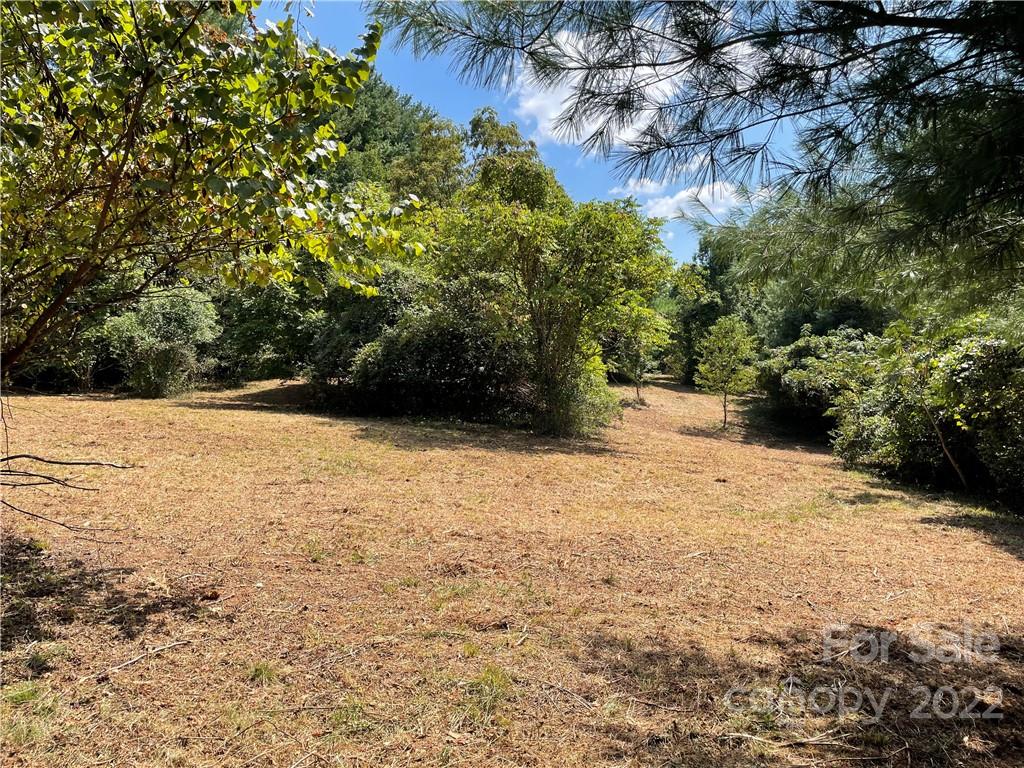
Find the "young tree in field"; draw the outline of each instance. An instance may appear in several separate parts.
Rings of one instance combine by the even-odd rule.
[[[723,427],[727,426],[729,396],[742,394],[749,391],[754,384],[756,371],[752,363],[754,359],[754,339],[748,332],[745,324],[737,315],[721,317],[712,327],[699,346],[701,357],[695,378],[696,384],[704,390],[722,395]]]
[[[329,265],[338,280],[357,289],[378,273],[374,256],[398,250],[401,239],[391,217],[374,216],[356,202],[334,195],[318,173],[345,152],[329,116],[352,104],[367,79],[380,42],[381,27],[374,24],[349,58],[301,41],[292,18],[257,31],[251,17],[255,2],[108,2],[85,3],[18,2],[0,6],[5,62],[1,73],[3,218],[2,237],[2,358],[5,375],[26,364],[35,349],[63,336],[82,320],[137,299],[151,288],[196,275],[219,275],[229,283],[307,280],[311,288],[320,285],[316,277],[300,274],[299,252]],[[228,36],[224,29],[246,29]]]

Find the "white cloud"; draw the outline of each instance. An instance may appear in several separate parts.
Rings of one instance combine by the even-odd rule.
[[[647,197],[659,194],[665,189],[667,183],[641,178],[629,178],[624,185],[616,186],[607,191],[610,195],[643,197]]]
[[[555,121],[565,107],[565,102],[572,92],[571,86],[566,84],[554,90],[543,90],[529,84],[521,73],[516,79],[513,91],[517,101],[514,111],[518,117],[534,127],[531,138],[539,144],[548,143],[572,143],[571,139],[555,131]]]
[[[598,116],[573,126],[571,130],[557,130],[558,117],[573,103],[575,79],[570,79],[551,89],[545,89],[532,82],[525,72],[521,71],[514,78],[511,93],[515,99],[514,114],[528,126],[533,128],[530,138],[540,145],[547,143],[560,144],[578,144],[601,128],[603,121]],[[647,119],[643,118],[621,128],[615,136],[615,144],[622,145],[637,138],[646,126]]]
[[[662,236],[662,240],[667,242],[673,240],[675,237],[675,232],[671,230],[665,230]]]
[[[510,91],[516,102],[514,109],[516,115],[534,129],[530,138],[538,143],[575,144],[597,131],[602,125],[602,120],[596,116],[568,131],[556,130],[557,119],[571,104],[579,76],[570,76],[555,88],[542,88],[527,68],[520,67],[516,72]],[[674,79],[664,79],[662,72],[650,67],[638,67],[633,73],[623,73],[622,88],[629,81],[639,80],[651,100],[668,98],[674,88]],[[586,50],[588,44],[586,38],[571,32],[559,31],[555,38],[562,53],[579,64],[589,60]],[[615,138],[615,143],[621,144],[636,138],[646,125],[648,118],[643,117],[633,123],[622,127]],[[644,78],[650,79],[650,84],[645,84]]]
[[[524,67],[519,67],[516,71],[511,91],[516,101],[515,114],[534,129],[530,138],[539,144],[549,143],[564,144],[576,143],[577,138],[556,130],[557,119],[569,104],[577,78],[572,78],[556,87],[548,89],[540,87]],[[578,55],[581,38],[577,35],[562,31],[556,34],[556,39],[566,52]],[[583,135],[589,134],[597,125],[586,126]]]
[[[729,182],[713,182],[713,183],[685,188],[672,195],[663,196],[650,199],[644,205],[644,211],[650,216],[662,218],[670,218],[675,216],[681,211],[692,214],[710,213],[714,217],[726,213],[741,202],[737,187]]]
[[[659,181],[645,178],[631,177],[624,184],[616,186],[608,190],[608,194],[618,196],[632,196],[642,198],[648,198],[659,194],[665,190],[674,179],[686,174],[698,174],[706,167],[708,160],[707,153],[700,153],[691,160],[676,170],[670,179]]]

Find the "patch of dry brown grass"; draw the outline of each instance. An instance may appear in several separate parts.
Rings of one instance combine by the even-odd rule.
[[[485,427],[323,416],[298,410],[301,387],[266,384],[174,401],[117,400],[99,397],[15,397],[12,439],[18,449],[46,455],[131,462],[132,471],[82,470],[99,493],[19,494],[17,502],[45,515],[100,527],[128,528],[103,545],[9,515],[4,518],[3,750],[6,764],[212,766],[421,765],[828,765],[852,759],[878,765],[1018,765],[1024,760],[1022,642],[1024,631],[1024,532],[1020,525],[950,500],[910,493],[841,469],[821,448],[793,445],[747,429],[719,432],[716,399],[667,387],[650,388],[647,408],[629,409],[601,441],[565,442]],[[833,623],[905,634],[921,622],[995,632],[1001,641],[999,659],[958,664],[913,664],[904,650],[885,665],[821,659],[821,632]],[[843,681],[871,688],[894,687],[898,696],[877,725],[860,714],[812,716],[769,705],[731,711],[722,698],[734,686],[778,688],[791,675],[823,686]],[[1002,720],[909,720],[916,685],[1003,688]]]

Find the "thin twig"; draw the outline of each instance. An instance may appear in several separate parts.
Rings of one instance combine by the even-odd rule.
[[[101,527],[95,528],[70,524],[33,512],[17,507],[4,499],[0,499],[1,504],[21,514],[64,528],[77,534],[97,532],[115,532],[127,530],[126,528],[115,528]],[[107,541],[96,538],[83,536],[81,538],[98,543],[119,543],[114,541]]]
[[[593,708],[594,704],[575,692],[557,684],[544,680],[537,680],[542,685],[557,690],[570,696],[588,708]]]
[[[674,712],[689,712],[693,709],[688,709],[660,704],[655,702],[639,698],[635,696],[630,696],[628,700],[654,708]]]
[[[824,740],[838,729],[833,729],[817,735],[805,738],[797,739],[781,742],[750,734],[734,732],[723,734],[718,739],[736,738],[752,740],[779,748],[791,746],[806,745],[849,746],[842,742]]]
[[[28,460],[55,465],[70,466],[98,466],[122,469],[128,469],[133,468],[133,465],[125,465],[107,462],[82,460],[61,460],[49,459],[29,454],[18,454],[0,457],[0,463],[5,463],[17,460]]]
[[[153,656],[175,647],[191,643],[191,640],[179,640],[153,649],[137,656],[96,675],[94,677],[104,677]]]
[[[54,476],[45,474],[11,469],[0,469],[0,477],[4,478],[0,485],[10,487],[23,487],[39,485],[55,484],[60,486],[78,490],[94,491],[99,489],[92,487],[80,486],[73,483],[68,480]],[[18,482],[11,482],[6,479],[17,477],[22,477],[36,479],[42,481],[38,483]]]

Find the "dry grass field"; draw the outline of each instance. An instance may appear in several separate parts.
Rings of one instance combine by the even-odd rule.
[[[649,408],[632,408],[599,440],[566,443],[488,427],[323,416],[301,412],[302,385],[269,383],[166,402],[83,397],[13,397],[12,443],[18,452],[131,463],[132,470],[92,468],[74,474],[100,491],[22,491],[7,497],[24,508],[93,529],[79,534],[9,513],[3,517],[3,765],[62,766],[595,766],[1019,766],[1024,764],[1024,525],[955,499],[912,492],[842,469],[822,447],[785,442],[743,424],[721,433],[716,399],[664,386],[648,389]],[[824,632],[847,640],[895,632],[887,661],[862,659],[864,645],[823,651]],[[914,660],[927,638],[960,653],[951,660]],[[856,694],[890,695],[876,723],[868,699],[856,708]],[[965,628],[997,638],[994,654],[962,637]],[[816,707],[800,707],[800,692],[816,692]],[[847,707],[830,706],[827,692],[839,691]]]

